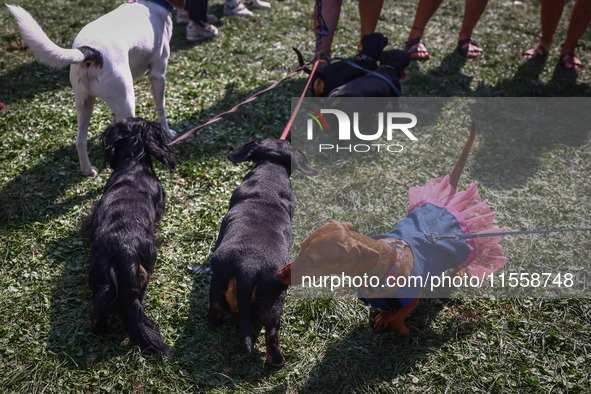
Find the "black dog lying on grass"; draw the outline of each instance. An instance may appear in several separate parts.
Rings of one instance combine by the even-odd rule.
[[[253,348],[251,317],[265,326],[266,363],[279,368],[286,362],[279,346],[278,334],[287,286],[279,281],[276,272],[289,263],[291,240],[292,191],[289,177],[294,169],[299,169],[307,175],[317,175],[317,171],[310,166],[302,152],[291,149],[289,141],[268,139],[261,142],[255,140],[248,143],[241,149],[227,155],[232,162],[254,161],[256,165],[246,176],[231,197],[229,209],[222,222],[219,234],[211,260],[212,274],[208,309],[208,319],[210,323],[217,325],[222,323],[224,310],[228,309],[239,313],[242,335],[247,351],[251,352]]]
[[[375,71],[379,65],[377,63],[381,56],[383,48],[387,45],[388,39],[380,33],[373,33],[362,36],[362,50],[355,56],[347,60],[361,67],[361,69],[355,67],[343,61],[334,61],[316,72],[313,83],[313,94],[317,97],[326,97],[334,89],[348,82],[363,76],[368,72],[364,70]],[[300,62],[302,65],[303,61],[299,53]]]
[[[335,88],[329,93],[328,97],[399,97],[401,94],[401,87],[400,80],[404,79],[405,75],[404,70],[410,63],[410,59],[407,53],[401,50],[390,50],[382,53],[379,65],[374,73],[381,75],[382,77],[372,74],[367,74]]]
[[[130,118],[110,125],[101,136],[104,152],[104,160],[114,171],[105,185],[103,196],[94,206],[91,214],[83,224],[82,231],[92,244],[92,254],[90,266],[89,283],[93,294],[91,316],[92,331],[99,335],[106,331],[108,317],[114,310],[119,312],[131,341],[144,351],[170,355],[170,349],[163,341],[155,325],[144,313],[142,301],[156,262],[157,248],[154,234],[155,224],[162,218],[165,208],[165,196],[162,187],[153,170],[152,156],[169,168],[174,168],[175,161],[169,146],[168,132],[159,125],[139,118]]]

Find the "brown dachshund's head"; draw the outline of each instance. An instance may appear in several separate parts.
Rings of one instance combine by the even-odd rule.
[[[353,232],[351,223],[344,223],[333,220],[329,220],[302,243],[300,254],[291,262],[277,273],[280,281],[288,285],[296,285],[302,283],[302,276],[323,276],[332,274],[361,275],[367,272],[377,264],[379,253],[356,239],[360,234]]]

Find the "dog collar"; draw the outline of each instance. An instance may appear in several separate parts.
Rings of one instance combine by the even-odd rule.
[[[353,57],[353,59],[358,60],[364,61],[367,60],[377,62],[377,60],[365,54],[360,53]]]
[[[402,257],[404,249],[409,246],[406,242],[400,239],[393,238],[381,239],[396,250],[396,260],[386,275],[382,280],[381,284],[376,288],[366,288],[362,287],[357,289],[358,298],[365,303],[379,309],[392,311],[407,305],[415,299],[413,298],[397,297],[400,295],[395,292],[398,289],[388,290],[388,282],[389,278],[393,278],[394,282],[398,274],[398,271],[402,263]]]

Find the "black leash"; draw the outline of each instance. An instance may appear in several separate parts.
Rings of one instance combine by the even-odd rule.
[[[460,240],[477,238],[490,237],[501,236],[514,235],[537,234],[546,233],[563,232],[586,231],[591,231],[591,228],[576,228],[572,229],[562,229],[540,230],[517,231],[511,232],[483,233],[477,234],[466,234],[444,235],[440,235],[434,232],[430,234],[425,233],[425,235],[429,241],[435,243],[440,240],[448,239],[455,240]]]

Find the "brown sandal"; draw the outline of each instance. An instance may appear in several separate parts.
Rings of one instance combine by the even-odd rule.
[[[549,49],[545,48],[542,44],[538,44],[535,46],[527,50],[522,53],[522,57],[526,59],[532,59],[538,57],[544,57],[548,55]]]
[[[456,50],[464,57],[469,58],[475,58],[481,55],[483,51],[482,48],[478,47],[478,43],[470,38],[466,38],[459,41],[458,42]],[[477,53],[473,56],[468,56],[468,53]]]
[[[561,54],[561,63],[564,68],[568,70],[573,70],[578,71],[583,70],[584,66],[580,59],[576,56],[574,52],[566,52],[568,53]]]
[[[423,45],[422,37],[416,37],[418,38],[409,39],[405,44],[405,51],[409,56],[411,60],[425,61],[430,59],[430,55],[424,44]],[[423,56],[415,56],[420,53],[421,54],[426,54]]]

